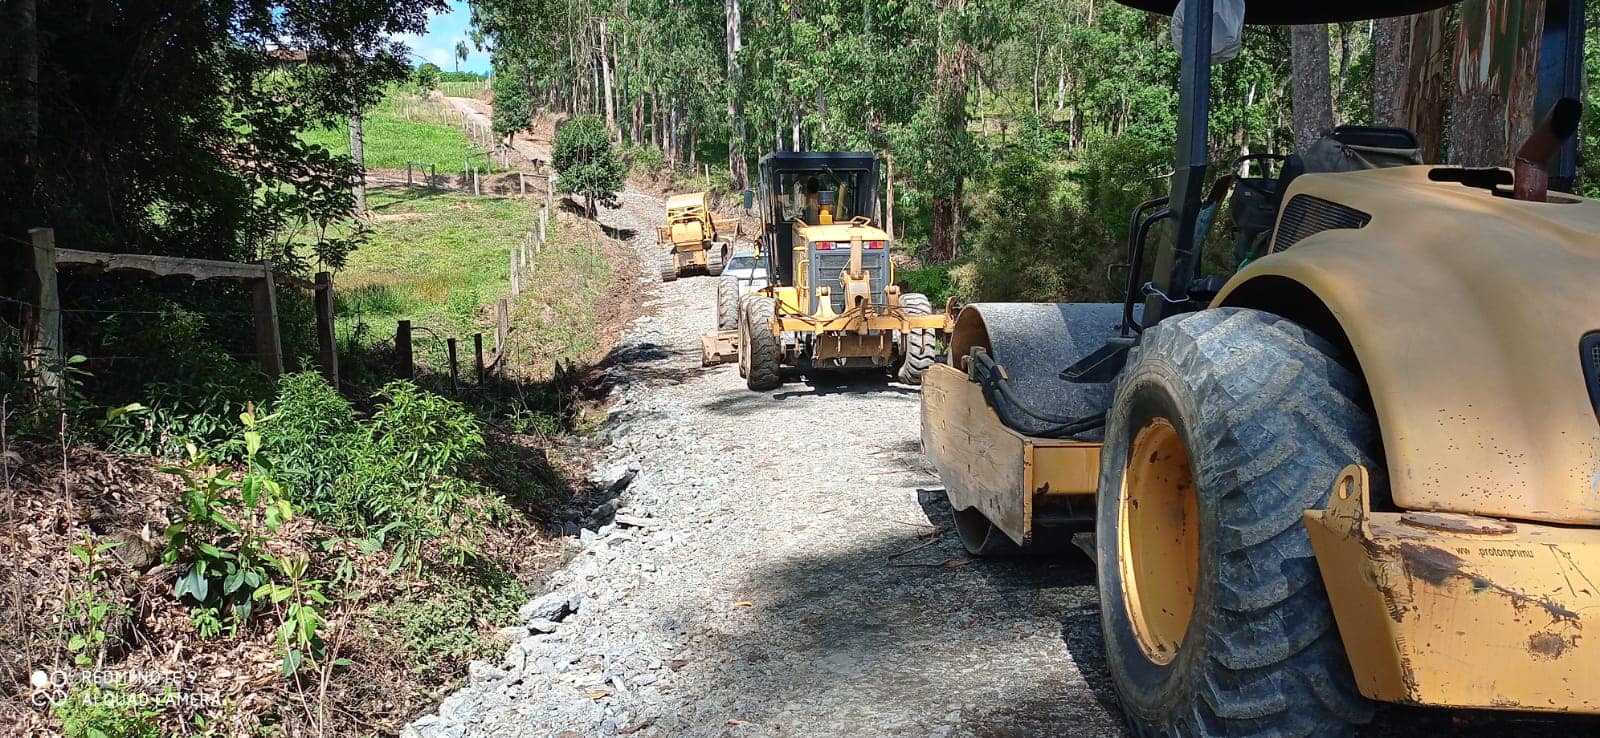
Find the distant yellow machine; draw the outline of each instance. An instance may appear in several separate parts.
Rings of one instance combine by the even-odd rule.
[[[665,203],[666,224],[658,227],[658,243],[665,251],[661,258],[660,274],[663,281],[672,281],[681,276],[696,274],[720,275],[731,252],[732,244],[738,234],[739,220],[715,217],[708,206],[706,192],[672,195]]]
[[[937,333],[948,326],[944,313],[934,314],[926,296],[915,293],[902,294],[894,282],[890,235],[872,223],[876,203],[877,161],[872,153],[808,152],[776,152],[761,158],[760,208],[764,225],[760,249],[770,262],[768,287],[740,299],[735,344],[740,370],[751,390],[772,390],[782,383],[781,366],[796,366],[803,370],[882,370],[914,385],[935,361]],[[703,352],[727,346],[727,341],[703,340]],[[747,207],[755,201],[755,192],[746,192]]]
[[[922,387],[922,444],[945,484],[959,539],[977,555],[1057,548],[1078,533],[1096,560],[1108,672],[1136,735],[1205,736],[1347,735],[1373,716],[1373,701],[1455,708],[1600,714],[1600,544],[1600,202],[1570,195],[1581,86],[1583,3],[1553,0],[1545,6],[1538,128],[1507,170],[1418,165],[1416,137],[1403,129],[1343,128],[1302,157],[1252,155],[1254,166],[1208,182],[1209,0],[1185,0],[1178,156],[1170,197],[1146,202],[1133,215],[1122,304],[972,304],[954,321],[947,364],[930,369]],[[1246,3],[1248,24],[1317,24],[1427,11],[1449,0],[1380,3]],[[1225,202],[1231,209],[1240,268],[1230,275],[1198,275],[1209,226]],[[1160,221],[1171,221],[1168,237],[1147,261],[1145,238]],[[1170,14],[1174,0],[1122,0],[1137,7]]]

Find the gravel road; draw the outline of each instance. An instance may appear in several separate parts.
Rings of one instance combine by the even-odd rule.
[[[655,291],[651,316],[635,320],[619,345],[614,406],[600,433],[609,442],[595,476],[619,489],[615,520],[570,538],[576,555],[544,584],[549,593],[522,609],[525,622],[504,631],[513,644],[500,663],[474,663],[468,684],[406,730],[407,736],[1012,735],[1121,733],[1101,660],[1096,595],[1088,561],[1077,556],[1053,562],[969,560],[950,530],[949,511],[918,449],[917,389],[867,377],[794,379],[775,392],[748,392],[733,365],[700,368],[697,335],[712,326],[716,279],[697,277],[643,286]],[[657,199],[630,189],[620,210],[601,212],[601,220],[645,247],[661,210]]]

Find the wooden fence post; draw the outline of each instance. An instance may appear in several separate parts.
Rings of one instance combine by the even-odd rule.
[[[396,371],[399,378],[409,380],[414,379],[414,364],[411,320],[398,320],[395,343],[396,355]]]
[[[336,391],[339,387],[339,376],[335,329],[333,282],[331,272],[318,272],[315,276],[315,286],[314,299],[316,311],[316,320],[321,368],[325,379]]]
[[[413,185],[412,174],[412,162],[407,161],[406,166],[406,184],[408,188]]]
[[[257,359],[270,378],[278,378],[283,372],[282,350],[277,317],[276,290],[273,272],[270,266],[263,266],[262,276],[254,281],[254,317]]]
[[[526,180],[525,175],[520,172],[518,173],[519,187],[519,197],[526,197]]]
[[[512,297],[520,296],[520,269],[516,247],[512,247],[509,253],[510,261],[510,290]]]
[[[507,298],[500,298],[497,302],[497,320],[496,349],[497,353],[503,353],[506,347],[509,330],[509,304]]]
[[[28,368],[37,370],[39,387],[44,395],[55,397],[59,389],[59,377],[56,371],[63,363],[62,347],[60,297],[58,287],[54,236],[52,228],[31,228],[29,234],[31,243],[25,254],[29,263],[28,274],[24,281],[22,328],[24,358]]]
[[[459,394],[459,379],[457,361],[457,338],[451,337],[446,340],[452,391],[453,394]]]
[[[476,380],[477,384],[482,385],[485,377],[485,368],[483,344],[483,333],[475,333],[473,337],[475,366],[476,370]]]
[[[536,250],[542,250],[542,246],[546,241],[546,235],[548,215],[548,207],[541,209],[539,216],[539,240]]]

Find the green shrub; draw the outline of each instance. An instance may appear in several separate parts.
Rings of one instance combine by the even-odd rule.
[[[1039,155],[1040,146],[1017,146],[1006,151],[998,164],[991,168],[972,218],[977,225],[969,250],[971,261],[949,273],[956,293],[968,300],[1056,301],[1107,301],[1121,298],[1121,289],[1108,278],[1107,268],[1125,254],[1127,221],[1136,204],[1162,193],[1167,184],[1163,175],[1170,167],[1170,149],[1130,135],[1092,142],[1080,161],[1065,169]]]
[[[290,497],[316,518],[348,534],[370,537],[380,545],[392,546],[402,560],[417,562],[424,541],[438,540],[446,554],[461,560],[472,554],[481,538],[477,522],[483,514],[501,510],[480,485],[469,479],[473,465],[485,458],[485,441],[475,417],[461,404],[402,381],[388,384],[373,395],[378,407],[367,421],[358,420],[352,407],[314,372],[302,372],[282,379],[272,418],[261,425],[265,445],[278,460]]]
[[[419,672],[441,669],[448,671],[469,660],[491,656],[503,647],[484,627],[513,620],[517,609],[528,599],[528,592],[513,575],[492,563],[464,577],[430,577],[432,587],[419,593],[400,597],[375,609],[376,619],[392,624],[391,638],[404,646],[416,663]]]
[[[950,297],[956,294],[956,286],[951,278],[952,264],[932,265],[916,270],[898,270],[895,275],[903,293],[921,293],[928,297],[935,310],[942,310]]]
[[[559,191],[576,195],[586,198],[587,208],[592,215],[596,203],[610,207],[617,207],[616,195],[623,189],[625,172],[603,121],[596,115],[579,115],[566,122],[558,129],[552,149],[552,165],[559,173],[555,186]]]
[[[628,164],[629,173],[638,176],[656,176],[665,166],[666,162],[664,154],[653,146],[645,145],[641,146],[630,146],[624,150],[622,157]]]
[[[162,562],[179,567],[173,593],[180,600],[187,597],[200,607],[195,620],[205,637],[225,629],[233,631],[253,614],[259,589],[268,583],[270,555],[265,547],[281,525],[295,514],[279,483],[273,479],[270,459],[261,452],[263,442],[252,413],[241,414],[246,429],[236,443],[242,444],[243,473],[236,480],[230,467],[217,464],[212,456],[191,444],[187,463],[163,470],[183,477],[185,486],[165,533],[166,543]]]
[[[272,415],[261,424],[264,447],[276,462],[278,478],[285,487],[290,498],[298,507],[317,518],[337,525],[339,517],[349,514],[331,495],[337,479],[350,468],[354,450],[359,450],[363,440],[354,408],[316,372],[308,371],[284,375],[280,380]]]

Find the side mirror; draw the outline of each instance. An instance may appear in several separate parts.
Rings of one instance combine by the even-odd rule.
[[[754,205],[755,193],[753,189],[745,189],[742,194],[743,198],[743,207],[746,211],[752,209]]]

